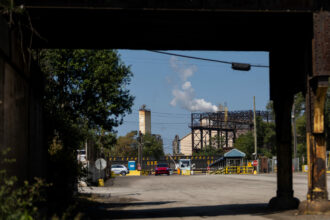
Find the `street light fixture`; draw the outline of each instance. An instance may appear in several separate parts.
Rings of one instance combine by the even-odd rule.
[[[251,65],[250,64],[242,63],[232,63],[232,69],[234,70],[245,71],[249,71],[251,69]]]

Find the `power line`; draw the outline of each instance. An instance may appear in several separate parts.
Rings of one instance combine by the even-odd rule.
[[[159,114],[174,115],[180,115],[189,116],[192,114],[190,113],[175,113],[165,112],[151,111],[152,114]],[[135,109],[132,111],[136,112],[134,111],[139,111],[139,109]]]
[[[188,124],[188,122],[151,122],[151,124]],[[128,123],[140,123],[137,121],[124,121],[125,124],[125,122]]]
[[[178,115],[189,116],[192,114],[188,113],[190,114],[186,113],[172,113],[158,112],[151,112],[154,113],[159,114],[174,115]]]
[[[232,64],[236,64],[239,62],[234,62],[228,61],[218,60],[206,58],[197,57],[184,55],[172,53],[160,51],[154,50],[148,50],[148,51],[156,53],[168,55],[180,57],[192,59],[199,60],[207,61],[211,62],[215,62],[220,63],[234,65]],[[252,67],[264,68],[268,68],[270,67],[265,65],[251,64],[247,64],[250,65]]]

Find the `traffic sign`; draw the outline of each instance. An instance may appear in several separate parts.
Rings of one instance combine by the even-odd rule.
[[[107,162],[102,158],[100,158],[95,161],[95,166],[98,170],[102,170],[106,168],[107,164]]]
[[[254,160],[252,163],[253,166],[258,166],[258,160]]]

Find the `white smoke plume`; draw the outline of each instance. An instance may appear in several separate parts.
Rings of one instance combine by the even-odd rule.
[[[174,89],[172,90],[173,98],[170,103],[173,106],[179,106],[191,112],[201,111],[202,112],[214,112],[218,110],[218,107],[209,102],[208,102],[203,99],[199,99],[195,98],[195,93],[191,83],[188,79],[190,77],[197,71],[197,67],[192,65],[188,66],[182,63],[180,63],[176,57],[170,57],[170,65],[175,72],[178,73],[182,83],[181,88]]]

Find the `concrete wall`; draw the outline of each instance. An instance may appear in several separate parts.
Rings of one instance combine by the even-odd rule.
[[[42,90],[41,75],[39,71],[27,71],[27,64],[23,61],[18,38],[14,31],[10,31],[5,20],[0,15],[0,150],[10,148],[11,151],[9,156],[15,158],[16,162],[6,167],[10,173],[15,175],[21,180],[30,179],[34,176],[43,176],[45,172],[45,160],[43,146],[43,135],[41,98],[42,94]]]

